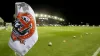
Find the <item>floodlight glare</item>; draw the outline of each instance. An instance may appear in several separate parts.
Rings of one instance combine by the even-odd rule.
[[[65,20],[61,18],[58,20],[63,21]]]
[[[59,20],[62,21],[62,19]]]
[[[57,19],[56,15],[54,18],[55,19]]]
[[[38,14],[35,14],[36,17],[38,17]]]
[[[43,17],[43,14],[40,14],[40,17]]]
[[[44,15],[44,17],[47,17],[47,15]]]
[[[38,17],[43,17],[38,19],[47,19],[47,21],[49,17],[50,18],[61,21],[65,21],[64,20],[63,18],[56,17],[58,16],[53,16],[45,14],[41,14],[35,13],[35,16]]]

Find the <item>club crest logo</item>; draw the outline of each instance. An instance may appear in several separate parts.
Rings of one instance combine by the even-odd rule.
[[[13,30],[11,36],[12,40],[15,41],[17,40],[21,42],[19,43],[23,43],[24,45],[25,39],[29,38],[34,34],[35,30],[35,23],[34,19],[32,15],[28,13],[19,13],[17,16],[13,25]]]

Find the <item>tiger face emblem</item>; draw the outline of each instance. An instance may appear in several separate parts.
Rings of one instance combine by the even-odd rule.
[[[31,14],[27,13],[19,13],[17,16],[13,25],[13,30],[11,36],[12,40],[15,41],[17,40],[21,42],[19,43],[23,43],[24,44],[25,39],[29,38],[34,34],[35,30],[35,23],[34,19]]]

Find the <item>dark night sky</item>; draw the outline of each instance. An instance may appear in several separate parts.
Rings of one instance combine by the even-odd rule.
[[[36,0],[37,1],[32,0],[34,1],[27,1],[29,0],[25,1],[30,5],[31,5],[31,6],[35,12],[39,12],[55,15],[57,15],[68,20],[70,22],[74,24],[80,24],[80,22],[83,22],[93,24],[100,24],[99,20],[100,18],[100,14],[99,16],[100,11],[99,7],[100,7],[98,3],[96,2],[95,4],[93,0],[93,2],[81,1],[74,1],[76,2],[72,1],[71,2],[64,0],[58,0],[60,1],[54,0],[48,0],[44,2],[43,0],[42,1]],[[10,7],[5,9],[6,8],[2,8],[2,10],[0,7],[0,12],[1,12],[3,13],[0,13],[0,17],[1,15],[3,17],[5,21],[12,21],[11,17],[12,19],[12,14],[14,14],[14,9],[15,11],[14,6],[14,2],[16,1],[12,2],[11,1],[11,5],[9,4]],[[0,4],[1,7],[8,7],[8,5],[4,5]]]

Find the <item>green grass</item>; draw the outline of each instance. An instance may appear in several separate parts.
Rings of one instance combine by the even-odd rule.
[[[38,30],[39,38],[37,42],[32,48],[26,55],[27,56],[92,56],[92,55],[100,46],[100,27],[71,27],[67,26],[65,27],[38,27]],[[1,52],[0,56],[14,56],[14,52],[9,48],[8,43],[11,32],[9,27],[9,30],[0,30],[0,54]],[[48,46],[48,42],[49,42],[51,41],[53,45],[52,46]],[[64,44],[63,40],[67,40],[66,41]],[[89,33],[88,35],[85,34],[86,32]],[[76,36],[76,38],[73,38],[73,36]],[[98,55],[100,56],[100,52]],[[90,34],[91,32],[93,34]]]

